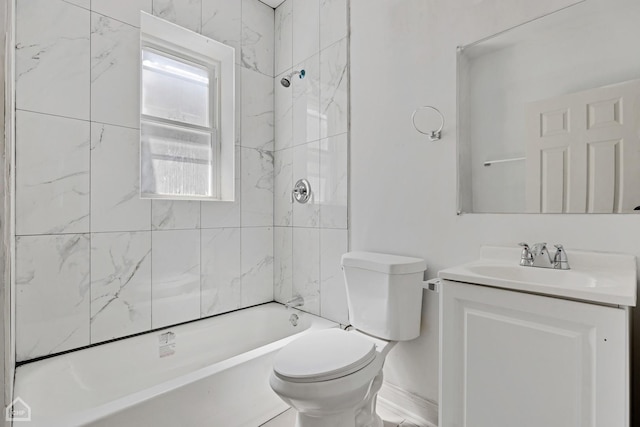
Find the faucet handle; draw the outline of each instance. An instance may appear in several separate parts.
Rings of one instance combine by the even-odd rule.
[[[553,261],[554,267],[555,269],[568,270],[570,269],[566,252],[561,244],[557,244],[553,246],[555,246],[556,250]]]
[[[520,245],[519,246],[523,247],[521,254],[521,258],[520,263],[521,266],[531,266],[533,262],[533,256],[530,250],[529,246],[526,242],[522,242],[518,244]]]

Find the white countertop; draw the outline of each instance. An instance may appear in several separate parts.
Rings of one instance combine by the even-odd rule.
[[[482,246],[480,258],[476,261],[440,271],[438,276],[442,279],[533,293],[607,304],[626,306],[635,306],[637,293],[636,260],[634,255],[582,251],[566,249],[571,270],[560,270],[531,267],[523,267],[519,265],[521,248]],[[549,250],[553,253],[553,248]]]

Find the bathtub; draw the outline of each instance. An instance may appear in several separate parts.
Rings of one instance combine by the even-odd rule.
[[[22,365],[17,368],[15,382],[15,396],[21,398],[31,409],[31,427],[80,426],[142,427],[258,426],[286,409],[286,405],[270,389],[268,379],[275,353],[286,344],[301,335],[315,329],[337,327],[336,323],[296,310],[288,310],[275,302],[206,319]],[[292,314],[298,316],[297,326],[293,326],[289,319]]]

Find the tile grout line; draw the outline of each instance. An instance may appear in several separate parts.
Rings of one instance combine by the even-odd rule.
[[[58,118],[64,119],[84,122],[89,123],[93,123],[110,126],[139,131],[141,129],[139,128],[119,124],[110,123],[103,121],[87,119],[83,119],[75,117],[65,116],[57,114],[41,111],[37,111],[28,109],[20,108],[16,108],[16,111],[24,112]],[[91,103],[91,93],[89,96]]]

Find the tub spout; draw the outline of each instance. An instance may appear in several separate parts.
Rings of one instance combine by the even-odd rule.
[[[304,305],[304,299],[302,296],[298,295],[285,303],[286,308],[289,309],[293,307],[299,307]]]

